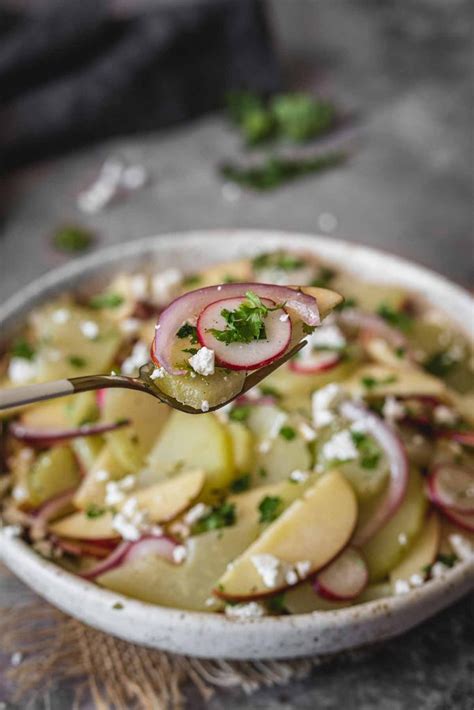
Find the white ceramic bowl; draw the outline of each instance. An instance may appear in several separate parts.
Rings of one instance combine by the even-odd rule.
[[[458,564],[444,576],[406,594],[339,610],[300,615],[231,621],[223,616],[164,608],[133,600],[100,588],[62,570],[54,564],[43,559],[22,541],[10,538],[0,530],[0,557],[15,574],[39,594],[65,612],[98,629],[139,644],[200,657],[223,657],[235,659],[279,658],[332,653],[394,636],[421,622],[453,602],[474,587],[474,564],[467,562]],[[472,300],[466,292],[437,274],[393,256],[364,247],[326,238],[277,232],[220,230],[165,235],[112,247],[67,264],[37,280],[0,307],[0,331],[8,334],[34,306],[57,293],[102,279],[114,271],[133,268],[144,263],[153,263],[161,269],[172,265],[190,271],[209,263],[237,258],[280,247],[308,250],[324,259],[370,280],[398,284],[418,293],[447,313],[463,329],[472,321]],[[119,601],[124,606],[119,610],[113,607]]]

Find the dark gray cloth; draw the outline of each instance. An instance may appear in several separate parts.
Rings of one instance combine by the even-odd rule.
[[[69,0],[34,15],[0,15],[0,113],[0,170],[4,170],[109,136],[152,130],[198,116],[221,105],[228,90],[244,88],[268,94],[279,87],[279,69],[268,31],[263,5],[257,0],[226,0],[168,5],[156,3],[130,5],[118,12],[116,2],[104,0]]]

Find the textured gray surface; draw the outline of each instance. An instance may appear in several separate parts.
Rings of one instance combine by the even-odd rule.
[[[22,173],[10,184],[0,242],[0,298],[4,298],[64,260],[48,246],[48,235],[58,222],[79,220],[99,233],[98,245],[116,244],[149,234],[193,228],[229,226],[279,228],[310,232],[320,231],[328,212],[338,220],[333,235],[371,244],[421,262],[468,286],[472,277],[472,214],[470,202],[472,179],[470,32],[472,26],[468,1],[410,0],[406,3],[336,0],[329,2],[276,0],[275,25],[292,83],[319,88],[332,94],[342,106],[360,118],[360,141],[354,158],[343,168],[265,195],[243,194],[235,203],[224,200],[215,171],[216,162],[239,151],[235,135],[219,117],[210,117],[193,125],[157,135],[104,145]],[[461,602],[432,621],[377,650],[360,653],[315,670],[308,679],[283,689],[264,690],[247,700],[238,690],[219,692],[207,706],[213,710],[249,707],[272,710],[354,708],[368,710],[471,710],[474,704],[473,598]],[[75,208],[74,195],[111,152],[146,164],[154,178],[150,187],[94,217],[84,219]],[[26,587],[0,572],[0,603],[26,601],[31,597]],[[68,688],[61,688],[45,706],[62,709],[72,706]],[[189,690],[189,707],[200,709],[203,703]],[[35,707],[45,704],[38,698]]]

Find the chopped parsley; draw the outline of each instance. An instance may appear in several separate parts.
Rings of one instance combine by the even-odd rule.
[[[273,596],[267,600],[267,606],[270,612],[277,613],[281,613],[285,611],[285,593],[280,593],[274,596]]]
[[[35,351],[33,347],[25,340],[17,340],[12,346],[10,352],[11,356],[17,358],[25,359],[31,361],[35,355]]]
[[[398,310],[387,304],[381,303],[377,310],[377,314],[383,318],[389,324],[404,331],[408,330],[411,327],[413,320],[411,316],[402,310]]]
[[[87,518],[94,519],[100,517],[106,512],[105,508],[103,508],[93,503],[88,506],[86,510],[86,514]]]
[[[125,299],[121,294],[110,292],[107,293],[97,294],[90,299],[89,304],[90,307],[95,309],[112,308],[116,308],[123,304]]]
[[[260,514],[259,523],[272,523],[283,511],[283,500],[278,496],[266,496],[259,502],[258,509]]]
[[[406,348],[402,346],[400,346],[395,349],[395,355],[400,359],[404,358],[406,354]]]
[[[397,379],[395,375],[391,375],[381,379],[377,379],[371,376],[365,376],[361,379],[361,383],[367,390],[371,390],[379,386],[391,384],[396,383]]]
[[[67,358],[70,365],[76,368],[82,368],[86,366],[87,365],[87,361],[82,357],[75,355],[71,355]]]
[[[233,421],[239,422],[243,422],[247,420],[251,412],[252,408],[250,404],[244,404],[233,407],[229,414],[229,419]]]
[[[322,267],[319,272],[318,276],[312,281],[310,285],[314,287],[319,287],[324,288],[328,286],[334,278],[336,276],[336,272],[334,270],[324,267]]]
[[[258,295],[251,291],[247,291],[245,295],[246,299],[234,310],[222,309],[221,314],[227,324],[224,330],[220,330],[213,328],[209,330],[215,338],[226,345],[237,342],[248,343],[266,338],[266,333],[264,321],[269,312],[281,309],[283,305],[277,305],[273,308],[269,308],[263,304]]]
[[[372,438],[361,432],[351,431],[351,437],[356,447],[360,454],[360,464],[363,468],[371,470],[377,467],[381,458],[381,451]]]
[[[252,260],[252,268],[257,271],[269,268],[281,270],[285,271],[289,271],[304,267],[306,263],[304,259],[295,255],[282,251],[278,251],[276,252],[260,254]]]
[[[186,338],[190,338],[192,344],[198,343],[197,331],[197,327],[192,325],[188,323],[184,323],[179,329],[176,334],[178,338],[182,339]]]
[[[117,610],[121,610],[125,607],[124,606],[121,602],[117,602],[113,604],[112,609]]]
[[[310,95],[299,92],[295,92],[277,96],[272,100],[271,108],[279,135],[298,143],[307,141],[329,130],[335,121],[335,110],[333,104]]]
[[[295,439],[296,435],[296,430],[292,427],[287,425],[283,425],[285,426],[282,426],[279,432],[280,436],[281,436],[288,441]]]
[[[315,331],[316,327],[317,326],[311,326],[305,323],[303,323],[302,327],[304,335],[310,335]]]
[[[423,364],[423,368],[430,374],[443,378],[450,374],[454,367],[456,366],[457,362],[447,351],[439,351],[427,358]]]
[[[201,281],[201,276],[197,274],[190,274],[186,276],[185,276],[183,280],[183,285],[186,286],[191,286],[199,284]]]
[[[187,353],[191,355],[195,355],[198,351],[198,348],[186,348],[182,349],[182,352]]]
[[[235,510],[235,505],[231,503],[225,502],[219,506],[213,507],[210,513],[209,513],[198,521],[193,527],[193,533],[201,533],[233,525],[236,519]]]
[[[224,284],[228,284],[237,283],[238,281],[237,279],[232,276],[228,274],[223,277],[223,282]]]
[[[260,384],[262,385],[259,385],[260,390],[263,396],[268,396],[273,397],[276,399],[281,399],[281,393],[275,388],[271,386],[264,384]]]
[[[57,229],[52,238],[53,245],[57,250],[69,253],[75,253],[85,251],[92,244],[94,237],[92,233],[88,230],[79,226],[73,225],[66,225]]]
[[[243,492],[249,489],[251,482],[251,474],[245,474],[240,477],[236,479],[231,483],[230,488],[231,492],[238,493]]]
[[[265,478],[269,475],[268,474],[267,470],[263,467],[259,467],[258,471],[257,472],[260,478]]]
[[[439,553],[436,558],[436,561],[441,563],[450,568],[451,568],[455,565],[459,558],[458,558],[456,554],[449,554]]]

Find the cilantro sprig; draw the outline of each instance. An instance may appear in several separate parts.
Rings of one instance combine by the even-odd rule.
[[[210,513],[200,519],[193,527],[193,533],[197,534],[233,525],[236,521],[235,506],[233,503],[224,502],[219,506],[213,507]]]
[[[266,496],[259,502],[258,509],[260,514],[259,523],[272,523],[283,511],[283,501],[281,497],[277,496]]]
[[[362,432],[355,431],[351,431],[351,437],[360,455],[360,465],[364,468],[370,470],[375,469],[379,463],[381,458],[381,451],[373,439]]]
[[[246,299],[235,310],[222,309],[221,314],[226,322],[226,327],[222,330],[214,328],[208,330],[217,340],[228,345],[235,342],[244,343],[248,343],[258,340],[266,339],[265,319],[269,312],[281,309],[283,305],[282,303],[270,308],[264,305],[258,295],[249,290],[245,294]]]

